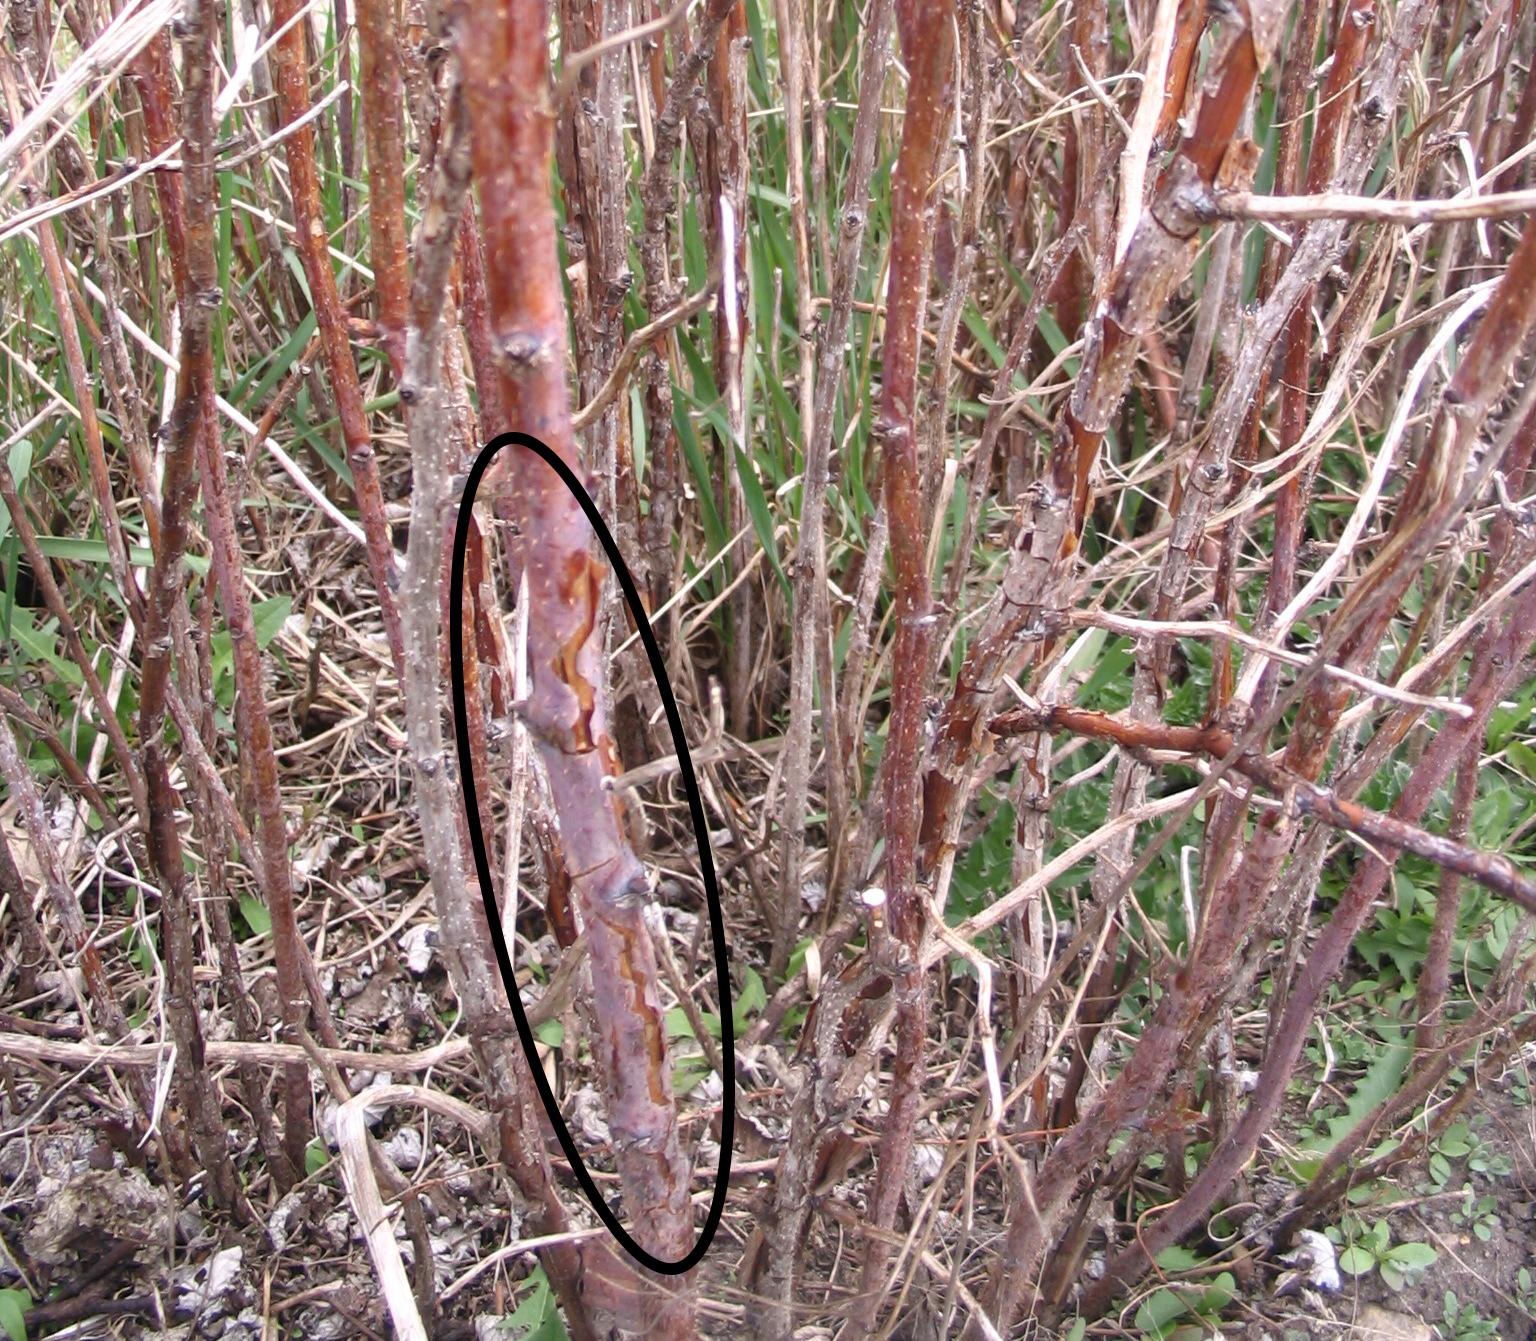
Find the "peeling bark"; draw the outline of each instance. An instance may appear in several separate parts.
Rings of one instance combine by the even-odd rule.
[[[656,956],[643,915],[648,876],[627,841],[616,797],[603,784],[622,770],[607,724],[607,685],[599,616],[604,568],[593,556],[589,524],[557,476],[529,452],[504,450],[489,485],[510,503],[519,528],[528,595],[529,696],[519,709],[544,766],[593,966],[594,1010],[625,1213],[639,1244],[661,1259],[679,1260],[693,1245],[688,1162],[680,1147]],[[458,35],[474,166],[484,221],[486,288],[502,403],[510,424],[543,440],[580,474],[582,469],[570,425],[565,306],[549,190],[554,121],[550,98],[544,0],[499,0],[466,9]],[[649,1326],[665,1337],[687,1336],[692,1330],[692,1300],[657,1287],[645,1299]]]

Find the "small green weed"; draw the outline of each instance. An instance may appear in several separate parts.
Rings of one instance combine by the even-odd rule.
[[[1136,1312],[1133,1324],[1144,1341],[1196,1341],[1217,1332],[1220,1314],[1233,1300],[1236,1284],[1233,1274],[1224,1271],[1207,1280],[1171,1283],[1156,1290],[1145,1299]],[[1188,1250],[1176,1247],[1165,1250],[1158,1258],[1158,1264],[1165,1272],[1188,1271],[1202,1265],[1201,1259]]]
[[[0,1326],[12,1341],[27,1341],[26,1313],[31,1307],[34,1300],[27,1290],[16,1288],[0,1288]]]
[[[1341,1249],[1338,1260],[1340,1270],[1351,1276],[1364,1276],[1377,1269],[1384,1283],[1395,1292],[1414,1282],[1438,1259],[1437,1251],[1427,1244],[1416,1242],[1393,1243],[1390,1228],[1385,1219],[1379,1219],[1368,1225],[1355,1214],[1346,1212],[1338,1227],[1330,1227],[1325,1233]]]
[[[536,1267],[525,1283],[529,1287],[515,1311],[497,1323],[497,1330],[505,1332],[516,1341],[567,1341],[568,1335],[563,1323],[550,1282],[541,1267]]]
[[[1437,1330],[1443,1341],[1494,1341],[1500,1334],[1498,1322],[1481,1314],[1473,1305],[1460,1303],[1454,1291],[1447,1290],[1445,1294],[1443,1320]]]

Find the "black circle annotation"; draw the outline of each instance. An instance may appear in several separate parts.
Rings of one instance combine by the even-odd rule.
[[[510,432],[496,436],[483,447],[469,471],[459,505],[450,567],[449,646],[456,741],[464,810],[492,944],[529,1069],[562,1148],[595,1213],[625,1251],[639,1264],[665,1276],[685,1274],[702,1259],[721,1223],[730,1173],[736,1097],[734,1025],[722,908],[703,805],[679,711],[661,653],[635,583],[611,533],[586,488],[567,463],[544,442],[528,433]],[[479,812],[467,720],[464,682],[462,608],[465,559],[473,506],[481,480],[498,451],[512,445],[534,453],[553,470],[584,512],[610,563],[651,666],[670,729],[696,839],[713,940],[716,975],[721,997],[722,1057],[727,1058],[722,1083],[720,1156],[706,1220],[693,1248],[681,1259],[670,1261],[655,1257],[632,1238],[603,1197],[586,1167],[538,1059],[534,1037],[515,982],[513,966],[503,931]]]

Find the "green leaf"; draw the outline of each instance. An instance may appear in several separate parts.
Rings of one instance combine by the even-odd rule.
[[[974,302],[967,304],[963,314],[963,319],[967,329],[985,351],[994,366],[1000,368],[1006,360],[1005,352],[996,340],[989,324]]]
[[[299,322],[292,336],[266,359],[253,365],[232,388],[229,399],[236,404],[246,408],[263,404],[281,379],[286,376],[302,354],[317,325],[316,316],[312,310]],[[253,387],[249,385],[252,374],[265,369]]]
[[[1134,1326],[1147,1336],[1162,1340],[1171,1324],[1189,1312],[1188,1303],[1171,1289],[1165,1287],[1159,1289],[1147,1298],[1135,1315]]]
[[[735,1031],[738,1035],[745,1032],[751,1019],[765,1007],[767,999],[764,983],[760,975],[750,965],[745,972],[743,986],[734,1003],[732,1014]]]
[[[30,472],[33,450],[31,440],[23,438],[13,445],[9,459],[9,465],[18,495],[23,491],[26,479]],[[0,501],[0,541],[9,536],[11,529],[11,519],[7,506]]]
[[[714,502],[714,491],[710,470],[703,453],[690,417],[682,406],[677,405],[674,412],[674,425],[693,476],[694,502],[707,539],[707,552],[712,555],[722,548],[729,537]]]
[[[1505,748],[1506,759],[1529,780],[1536,781],[1536,750],[1521,741],[1511,741]]]
[[[1376,1258],[1368,1249],[1357,1244],[1352,1244],[1339,1253],[1338,1264],[1341,1271],[1353,1276],[1367,1275],[1376,1264]]]
[[[640,386],[635,382],[630,388],[628,397],[631,428],[631,448],[636,478],[648,483],[650,465],[644,408]]]
[[[305,1162],[306,1176],[312,1176],[325,1167],[330,1161],[330,1155],[322,1139],[317,1137],[308,1144],[305,1153]]]
[[[673,1083],[674,1093],[679,1097],[687,1095],[710,1075],[714,1069],[703,1056],[695,1054],[681,1058],[674,1068],[673,1075]]]
[[[26,483],[29,476],[34,454],[31,440],[23,437],[12,446],[9,459],[9,466],[19,493]]]
[[[47,535],[38,535],[37,540],[39,549],[47,556],[68,561],[87,563],[104,566],[109,562],[109,553],[105,541]],[[153,553],[147,546],[128,546],[129,562],[136,567],[147,568],[153,565]]]
[[[774,206],[787,212],[791,209],[791,202],[789,197],[783,192],[754,181],[748,185],[748,193],[749,197]]]
[[[1463,1121],[1458,1121],[1447,1128],[1437,1143],[1440,1153],[1450,1158],[1459,1158],[1470,1153],[1472,1149],[1469,1126]]]
[[[779,560],[773,520],[762,486],[747,456],[737,447],[732,448],[744,500],[759,542],[782,585],[786,596],[791,592],[788,580]]]
[[[130,957],[146,977],[154,976],[155,960],[151,945],[142,938],[135,929],[129,936],[127,946]]]
[[[252,620],[258,648],[265,649],[280,631],[292,608],[291,596],[281,595],[255,604],[252,608]],[[216,693],[226,688],[224,682],[233,675],[233,645],[229,630],[225,628],[212,636],[210,647],[213,676]],[[227,707],[232,703],[232,688],[220,696],[220,702]]]
[[[1328,1122],[1329,1135],[1314,1148],[1317,1155],[1327,1154],[1385,1100],[1395,1094],[1411,1058],[1413,1049],[1411,1041],[1401,1040],[1388,1043],[1377,1052],[1375,1059],[1352,1093],[1346,1114]]]
[[[1438,1252],[1427,1243],[1407,1242],[1395,1246],[1388,1251],[1385,1258],[1397,1267],[1410,1271],[1424,1270],[1438,1260]]]
[[[547,1046],[553,1048],[558,1048],[562,1046],[565,1035],[563,1023],[555,1018],[536,1025],[533,1030],[536,1038]]]
[[[1199,1311],[1204,1314],[1213,1314],[1225,1308],[1232,1300],[1236,1292],[1236,1279],[1232,1272],[1221,1272],[1210,1282],[1200,1300]]]
[[[549,1280],[540,1266],[527,1278],[530,1287],[516,1310],[497,1324],[497,1329],[508,1332],[519,1341],[569,1341]]]
[[[270,912],[262,901],[253,894],[241,893],[238,898],[241,913],[254,936],[268,935],[271,931],[272,924]]]
[[[292,598],[286,594],[256,603],[252,610],[252,617],[259,648],[265,649],[281,629],[292,610]]]
[[[1478,797],[1474,804],[1471,820],[1472,835],[1480,847],[1498,848],[1509,831],[1513,799],[1510,789],[1500,781],[1483,783],[1488,787],[1487,793]],[[1485,780],[1489,775],[1485,772],[1482,776]]]
[[[804,970],[807,951],[813,943],[813,938],[807,937],[798,942],[794,950],[791,954],[786,967],[784,981],[791,981],[798,977]]]
[[[1321,1171],[1323,1160],[1321,1156],[1305,1154],[1285,1161],[1284,1168],[1288,1176],[1298,1183],[1308,1183]]]
[[[1109,636],[1104,629],[1089,629],[1073,642],[1069,655],[1064,660],[1062,675],[1064,679],[1070,679],[1075,675],[1098,671],[1098,660]],[[1088,682],[1096,688],[1096,675]]]
[[[1043,306],[1037,316],[1036,328],[1045,340],[1053,356],[1059,355],[1071,343],[1058,325],[1052,313]]]
[[[55,622],[50,619],[40,626],[29,608],[17,606],[11,612],[10,639],[20,647],[27,661],[41,662],[47,665],[56,677],[70,687],[79,688],[83,683],[82,673],[74,662],[60,657],[57,652],[58,640]]]
[[[31,1307],[33,1301],[29,1291],[17,1288],[0,1288],[0,1327],[3,1327],[10,1341],[27,1341],[27,1332],[24,1313]]]

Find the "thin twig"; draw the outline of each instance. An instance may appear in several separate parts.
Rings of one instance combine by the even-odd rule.
[[[1520,190],[1472,197],[1431,200],[1395,200],[1331,192],[1297,196],[1269,196],[1243,192],[1216,193],[1212,206],[1214,218],[1279,222],[1343,219],[1407,226],[1477,220],[1513,218],[1536,212],[1536,190]]]

